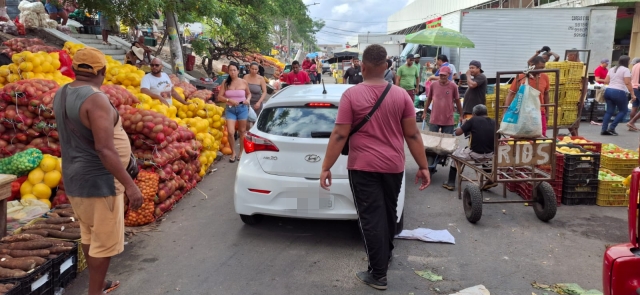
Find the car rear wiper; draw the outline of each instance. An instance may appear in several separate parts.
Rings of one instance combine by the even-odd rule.
[[[311,137],[314,138],[329,138],[332,132],[328,131],[314,131],[312,132],[311,133]]]

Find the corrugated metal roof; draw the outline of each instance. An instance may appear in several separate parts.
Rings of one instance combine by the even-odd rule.
[[[454,11],[468,8],[488,2],[493,2],[490,0],[416,0],[401,10],[395,13],[388,18],[387,27],[387,32],[395,32],[414,25],[426,22],[428,20]]]

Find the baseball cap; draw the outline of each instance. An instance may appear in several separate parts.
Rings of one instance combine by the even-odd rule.
[[[476,60],[472,60],[469,65],[472,66],[472,65],[478,68],[479,68],[481,73],[485,73],[484,72],[482,69],[481,64],[480,62]]]
[[[416,54],[412,57],[415,59],[419,59],[420,57],[420,55],[418,54]]]
[[[439,71],[439,75],[449,75],[451,74],[451,70],[450,67],[446,66],[442,67],[441,67]]]
[[[605,58],[601,60],[601,63],[605,63],[609,64],[610,62],[610,60],[606,58]]]
[[[95,48],[91,47],[85,47],[85,48],[78,50],[74,56],[72,66],[74,70],[81,72],[87,72],[96,75],[98,71],[105,67],[107,63],[105,56],[101,51]],[[83,64],[90,66],[91,68],[78,67]]]

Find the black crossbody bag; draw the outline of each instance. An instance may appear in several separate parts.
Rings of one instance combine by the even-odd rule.
[[[66,101],[68,85],[67,83],[62,91],[61,98],[63,106],[62,110],[63,116],[64,121],[66,126],[68,126],[72,133],[79,138],[85,145],[95,151],[95,143],[93,142],[82,134],[78,132],[75,125],[69,118],[66,111]],[[137,161],[133,154],[130,154],[129,162],[126,168],[127,173],[128,173],[134,181],[139,173],[139,168],[137,164]]]
[[[343,148],[341,152],[342,155],[349,155],[349,141],[350,137],[361,129],[371,118],[377,110],[386,96],[390,89],[392,85],[390,82],[387,86],[379,98],[376,103],[367,115],[351,130]]]

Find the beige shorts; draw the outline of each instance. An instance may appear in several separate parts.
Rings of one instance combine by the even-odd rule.
[[[124,248],[124,192],[118,190],[117,196],[101,197],[86,197],[82,198],[69,196],[69,199],[80,224],[81,232],[81,243],[90,245],[89,255],[93,257],[111,257],[123,252]]]

